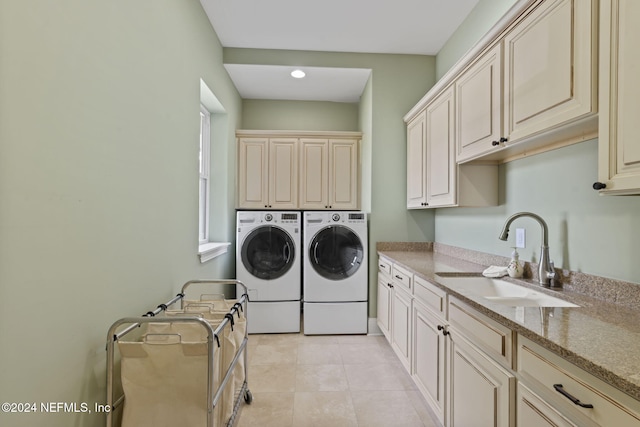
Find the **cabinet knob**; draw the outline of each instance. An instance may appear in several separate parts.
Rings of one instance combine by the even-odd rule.
[[[600,190],[606,188],[606,184],[601,182],[595,182],[593,185],[593,189],[596,190]]]
[[[502,137],[498,140],[496,140],[492,141],[492,146],[497,146],[508,141],[508,138],[506,137]]]
[[[443,335],[446,336],[450,334],[443,325],[437,325],[437,329],[442,332]]]

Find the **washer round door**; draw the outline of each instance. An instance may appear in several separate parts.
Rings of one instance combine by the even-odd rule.
[[[324,278],[332,280],[340,280],[345,279],[353,275],[360,267],[362,263],[364,255],[364,249],[360,238],[350,229],[341,225],[332,225],[324,228],[317,232],[310,244],[309,249],[309,257],[310,263],[316,272]]]
[[[294,242],[290,235],[284,230],[276,226],[264,226],[255,229],[248,234],[242,243],[241,256],[242,262],[247,271],[255,277],[265,280],[272,280],[281,277],[291,269],[296,255],[295,250]]]

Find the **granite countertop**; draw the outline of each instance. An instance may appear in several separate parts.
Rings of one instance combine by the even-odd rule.
[[[461,289],[455,289],[440,282],[452,282],[441,277],[473,273],[480,274],[488,265],[506,265],[506,263],[492,263],[496,259],[474,256],[478,253],[463,250],[459,253],[450,247],[427,244],[412,244],[408,246],[381,243],[377,246],[379,254],[406,268],[468,304],[484,314],[555,353],[636,399],[640,400],[640,310],[575,291],[572,286],[566,286],[562,289],[544,289],[532,280],[504,279],[574,303],[580,307],[558,307],[550,308],[530,307],[511,307],[495,303]]]

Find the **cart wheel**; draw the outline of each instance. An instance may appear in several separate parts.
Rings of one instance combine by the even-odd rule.
[[[251,390],[246,390],[245,394],[244,395],[244,399],[247,404],[251,404],[253,400],[253,397],[251,392],[249,391]]]

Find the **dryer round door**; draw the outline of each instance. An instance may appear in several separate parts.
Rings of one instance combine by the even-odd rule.
[[[291,236],[284,230],[275,226],[264,226],[255,229],[248,234],[242,243],[241,256],[242,262],[247,271],[255,277],[265,280],[271,280],[276,279],[284,275],[291,269],[296,255],[295,250],[294,242]]]
[[[317,232],[311,241],[309,247],[309,260],[311,265],[318,274],[327,279],[334,280],[340,280],[345,279],[353,275],[360,267],[362,263],[364,255],[364,250],[361,239],[350,229],[341,225],[332,225],[324,228]]]

